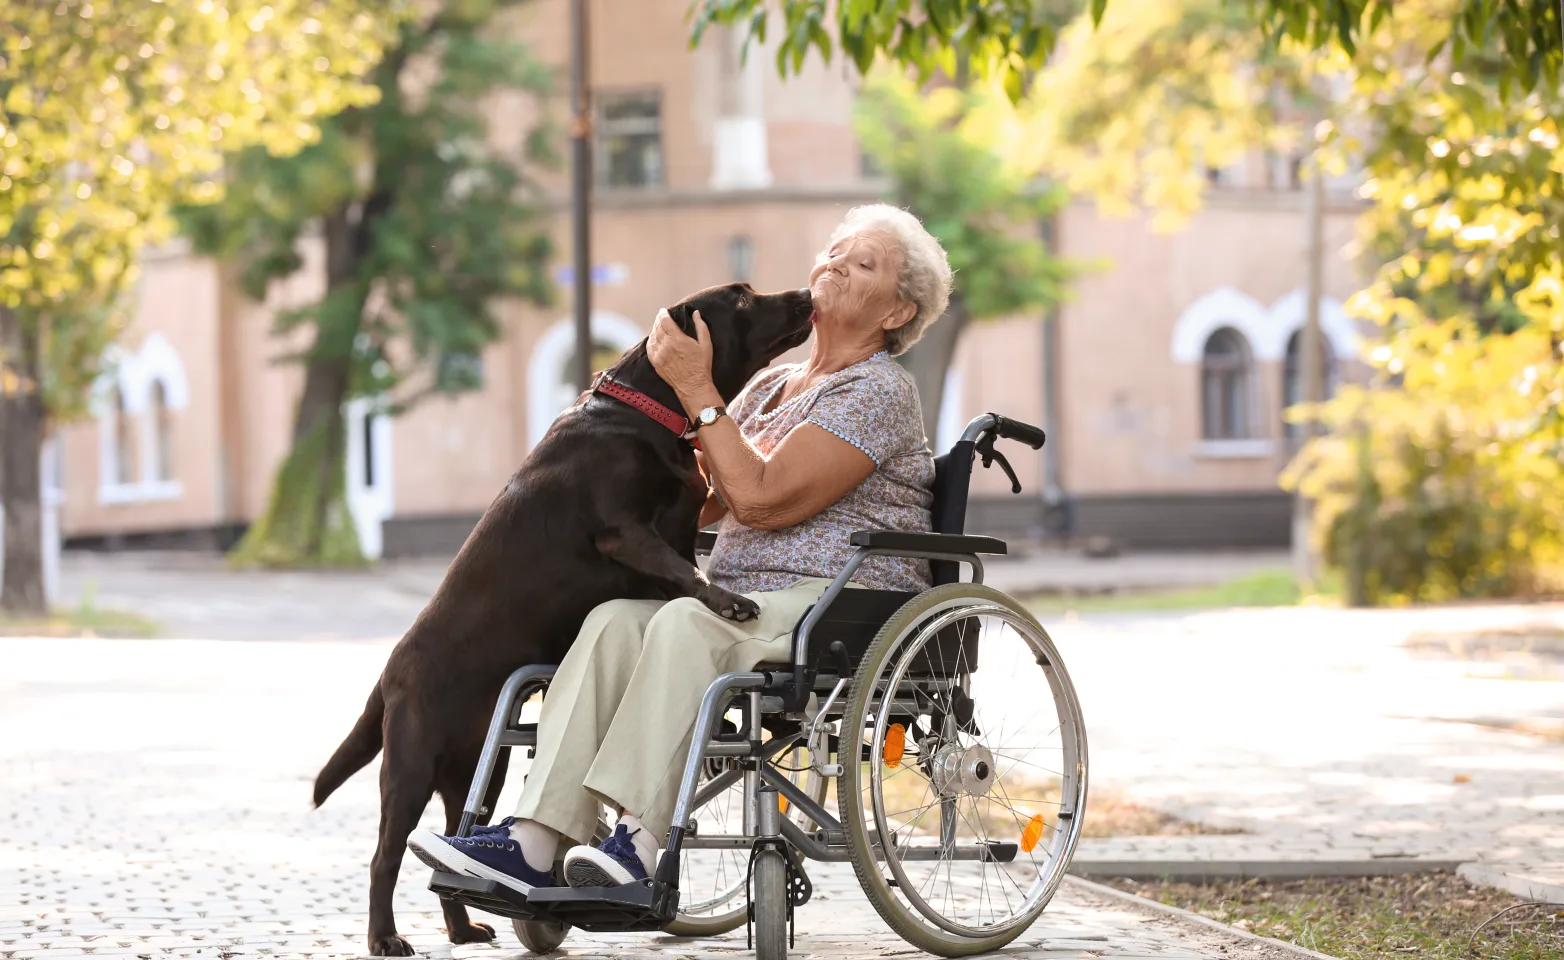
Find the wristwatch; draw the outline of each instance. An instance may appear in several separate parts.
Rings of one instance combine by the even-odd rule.
[[[721,406],[708,406],[699,411],[696,418],[696,428],[710,426],[720,418],[727,415],[727,411],[725,407]]]

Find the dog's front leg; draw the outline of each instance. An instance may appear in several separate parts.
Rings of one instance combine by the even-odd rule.
[[[710,583],[699,569],[683,558],[649,526],[640,524],[623,524],[595,536],[595,545],[606,556],[636,571],[671,585],[683,595],[695,597],[720,616],[737,621],[747,621],[759,615],[759,607],[754,601]]]

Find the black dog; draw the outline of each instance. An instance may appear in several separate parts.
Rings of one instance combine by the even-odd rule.
[[[561,662],[589,610],[610,599],[697,597],[715,611],[743,620],[759,612],[751,601],[708,583],[695,565],[695,537],[707,489],[689,443],[644,413],[613,397],[589,392],[562,414],[482,516],[433,597],[392,652],[362,716],[317,777],[313,798],[317,806],[382,749],[380,838],[371,865],[369,952],[378,955],[411,955],[413,951],[395,929],[391,897],[408,837],[435,791],[445,802],[447,833],[455,833],[499,689],[509,674],[525,664]],[[758,295],[745,283],[703,289],[668,311],[686,334],[694,336],[692,312],[699,310],[711,333],[714,386],[729,403],[749,379],[783,352],[804,342],[812,331],[808,290]],[[675,392],[654,372],[643,340],[606,372],[613,380],[683,414]],[[492,941],[492,927],[470,921],[463,906],[445,901],[443,907],[452,943]],[[502,753],[484,804],[492,809],[504,781],[506,756]]]

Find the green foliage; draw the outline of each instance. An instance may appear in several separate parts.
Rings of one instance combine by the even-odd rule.
[[[215,199],[221,185],[212,179],[226,150],[258,142],[279,153],[296,149],[316,136],[309,117],[372,101],[376,91],[360,82],[396,26],[400,3],[372,17],[360,4],[341,0],[194,0],[188,3],[89,3],[84,0],[7,0],[0,4],[0,238],[0,305],[48,307],[123,276],[140,248],[167,235],[166,210],[174,201]]]
[[[1372,602],[1552,592],[1564,585],[1564,396],[1564,269],[1558,226],[1564,216],[1564,163],[1557,117],[1564,115],[1564,95],[1556,87],[1519,96],[1504,87],[1502,70],[1468,75],[1447,58],[1429,55],[1452,43],[1448,4],[1428,2],[1397,9],[1404,15],[1364,43],[1356,60],[1353,98],[1342,108],[1368,121],[1367,180],[1362,191],[1373,203],[1360,224],[1364,248],[1382,264],[1373,282],[1352,299],[1348,309],[1377,323],[1382,338],[1368,356],[1381,388],[1347,391],[1319,412],[1333,433],[1306,448],[1288,478],[1319,501],[1317,537],[1339,565],[1361,554],[1361,600]]]
[[[1039,596],[1028,600],[1028,607],[1041,614],[1158,612],[1180,610],[1290,606],[1298,605],[1305,597],[1292,573],[1286,570],[1261,570],[1214,585],[1173,590],[1128,591],[1070,596],[1061,594]]]
[[[1082,16],[1064,32],[1064,49],[1037,78],[1030,92],[1049,170],[1076,193],[1091,196],[1105,212],[1119,216],[1143,207],[1152,211],[1155,230],[1178,229],[1200,207],[1209,184],[1207,170],[1226,168],[1257,148],[1291,153],[1301,140],[1301,115],[1313,100],[1308,84],[1316,58],[1290,45],[1280,50],[1267,49],[1246,8],[1224,0],[1115,0],[1099,25]]]
[[[1021,99],[1029,73],[1042,69],[1053,52],[1062,17],[1082,9],[1084,4],[1033,0],[837,0],[834,21],[827,0],[781,0],[776,64],[782,73],[797,72],[812,48],[829,63],[835,43],[865,73],[880,55],[917,71],[922,80],[939,71],[954,77],[958,62],[969,63],[981,76],[995,77],[1013,100]],[[1494,65],[1497,83],[1520,92],[1558,87],[1561,56],[1560,9],[1552,0],[1459,0],[1446,44],[1431,53],[1448,52],[1458,70],[1483,61]],[[1274,46],[1287,38],[1313,50],[1338,49],[1352,55],[1363,38],[1395,17],[1393,0],[1226,0],[1232,6],[1246,8],[1257,33]],[[713,23],[741,25],[751,37],[766,40],[773,4],[765,0],[691,0],[693,42],[698,42],[705,28]],[[1088,15],[1095,24],[1123,0],[1091,0]]]
[[[1029,309],[1042,309],[1061,300],[1073,271],[1069,265],[1051,256],[1038,238],[1038,222],[1056,212],[1065,197],[1062,191],[1037,179],[1039,154],[1024,117],[996,90],[984,87],[923,89],[904,76],[887,70],[871,77],[858,101],[855,125],[861,146],[891,181],[894,202],[915,212],[947,252],[965,310],[974,318],[998,317]]]
[[[271,281],[290,275],[301,266],[299,240],[313,222],[327,224],[328,290],[319,302],[278,316],[279,334],[307,325],[316,333],[300,360],[351,363],[349,396],[388,393],[406,386],[411,373],[424,372],[423,382],[396,397],[398,410],[430,391],[455,392],[479,385],[471,376],[440,375],[445,357],[475,354],[502,333],[492,307],[501,296],[518,295],[537,303],[549,303],[553,288],[546,271],[551,254],[543,190],[525,175],[525,164],[552,163],[546,123],[508,156],[495,148],[482,111],[485,96],[506,87],[541,98],[549,92],[549,71],[521,45],[499,37],[491,21],[499,3],[453,3],[431,22],[405,24],[397,45],[375,73],[378,102],[323,121],[320,142],[283,159],[253,148],[231,159],[227,200],[220,204],[181,210],[182,227],[201,251],[240,258],[242,287],[253,297],[261,297]]]

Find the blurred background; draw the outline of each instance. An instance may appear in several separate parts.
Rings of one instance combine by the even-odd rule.
[[[645,335],[658,310],[709,284],[800,287],[834,226],[853,205],[886,201],[914,211],[947,248],[957,279],[949,311],[902,361],[919,384],[930,447],[947,449],[970,417],[991,410],[1045,427],[1043,450],[1007,449],[1022,491],[993,469],[976,476],[967,529],[1007,539],[986,580],[1030,604],[1068,662],[1091,728],[1092,805],[1072,868],[1345,959],[1559,957],[1564,889],[1564,180],[1559,0],[46,0],[0,0],[0,952],[357,955],[377,804],[372,770],[311,812],[306,788],[484,509],[588,378]],[[894,952],[877,918],[842,898],[823,911],[821,956]],[[426,956],[451,956],[422,867],[406,862],[397,913]],[[1046,928],[1140,957],[1148,945],[1065,891]]]
[[[206,2],[157,22],[135,4],[19,6],[8,36],[4,206],[6,610],[35,616],[60,598],[60,551],[182,550],[258,567],[337,567],[453,555],[490,499],[579,390],[586,330],[592,371],[643,337],[657,310],[706,285],[741,279],[765,290],[800,286],[831,228],[850,206],[884,199],[917,212],[946,245],[958,275],[951,310],[904,362],[919,380],[931,446],[947,449],[969,417],[991,409],[1047,427],[1048,446],[1013,456],[1022,494],[995,470],[981,474],[968,524],[1054,558],[1243,554],[1164,565],[1205,581],[1270,571],[1277,598],[1324,592],[1357,604],[1555,591],[1561,540],[1556,10],[1540,4],[1519,24],[1482,2],[1348,3],[1338,19],[1318,3],[1199,0],[1026,4],[1025,26],[899,34],[892,4],[788,2],[471,0],[366,6],[321,0],[287,5]],[[1035,589],[1058,587],[1062,560],[1030,577]]]

